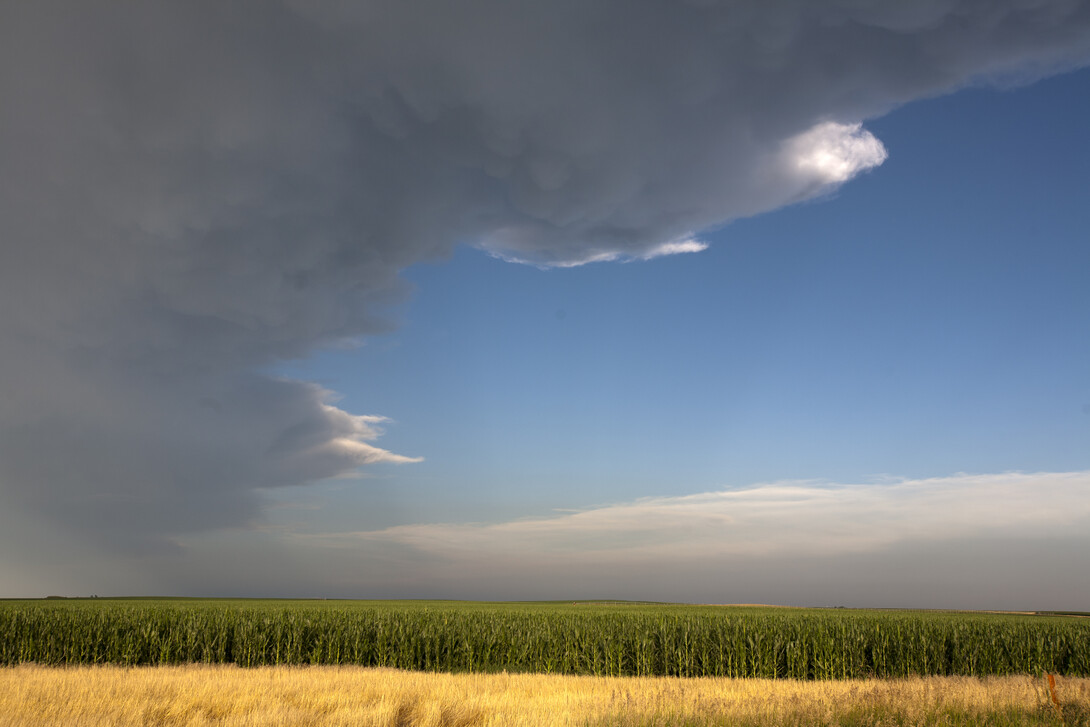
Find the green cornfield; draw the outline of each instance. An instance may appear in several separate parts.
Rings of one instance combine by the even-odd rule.
[[[34,662],[49,665],[97,664],[156,665],[190,663],[232,663],[242,666],[319,664],[354,665],[446,672],[523,672],[621,676],[742,677],[810,679],[883,678],[919,675],[995,675],[1048,673],[1090,677],[1090,619],[1056,616],[948,612],[880,611],[665,605],[649,604],[410,602],[71,599],[52,601],[0,601],[0,665]]]

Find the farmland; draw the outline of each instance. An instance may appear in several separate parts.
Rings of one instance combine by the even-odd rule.
[[[48,667],[23,665],[0,670],[0,727],[33,727],[63,725],[106,727],[267,727],[632,727],[811,727],[816,724],[849,727],[1078,727],[1090,724],[1090,679],[1056,678],[1057,703],[1052,702],[1045,680],[1032,677],[917,677],[906,679],[817,681],[655,677],[632,678],[522,674],[455,674],[328,666],[239,668],[229,665],[195,665],[136,668],[108,666]]]
[[[241,667],[315,665],[382,667],[429,672],[534,673],[626,677],[720,677],[809,680],[838,680],[874,677],[1026,675],[1046,673],[1090,677],[1090,619],[1063,616],[946,612],[886,611],[600,603],[511,603],[141,599],[65,599],[0,602],[0,665],[128,665],[233,664]]]

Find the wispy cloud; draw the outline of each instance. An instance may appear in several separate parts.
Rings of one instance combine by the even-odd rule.
[[[316,452],[339,456],[355,461],[360,465],[373,464],[381,462],[400,464],[422,462],[423,457],[412,457],[396,454],[374,446],[371,442],[383,435],[383,430],[377,425],[391,421],[387,417],[372,415],[352,415],[330,404],[323,404],[322,409],[328,421],[337,423],[341,430],[338,436],[325,437],[313,448]]]
[[[687,235],[661,244],[651,248],[640,256],[640,260],[649,260],[657,257],[680,254],[695,253],[702,252],[708,248],[708,244],[690,235]]]
[[[926,545],[950,541],[998,539],[1013,540],[1054,537],[1087,539],[1090,528],[1090,472],[970,475],[866,484],[842,484],[819,482],[784,482],[676,497],[648,498],[549,517],[488,524],[429,524],[407,525],[373,531],[305,536],[314,542],[333,547],[364,547],[368,543],[394,543],[448,561],[471,563],[503,562],[584,564],[588,562],[685,563],[746,558],[834,556],[877,552],[895,545]]]
[[[613,250],[588,251],[578,259],[542,263],[507,253],[503,248],[486,250],[494,257],[511,263],[535,265],[543,269],[550,268],[572,268],[594,263],[646,261],[665,256],[702,252],[708,248],[708,244],[699,240],[689,233],[678,238],[654,245],[641,252],[634,254]],[[491,237],[492,241],[507,240],[504,244],[518,238],[519,230],[499,230]]]

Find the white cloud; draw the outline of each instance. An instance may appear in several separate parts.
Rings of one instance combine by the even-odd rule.
[[[833,122],[824,122],[785,142],[785,153],[788,164],[793,165],[804,178],[813,180],[822,185],[840,185],[860,173],[880,165],[886,160],[888,154],[883,144],[860,124],[844,124]]]
[[[310,541],[336,547],[365,547],[366,543],[395,543],[442,560],[481,565],[490,562],[519,562],[526,566],[559,561],[577,568],[580,563],[683,563],[775,557],[824,557],[877,552],[898,546],[992,539],[1013,541],[1054,537],[1087,539],[1090,528],[1090,472],[972,475],[867,484],[788,482],[674,497],[649,498],[550,517],[486,524],[431,524],[405,525],[376,531],[308,536]]]
[[[665,256],[681,254],[702,252],[708,248],[707,244],[689,235],[655,245],[635,256],[617,251],[599,251],[589,250],[576,259],[551,262],[544,264],[505,253],[504,250],[510,245],[510,241],[517,238],[519,233],[515,230],[502,230],[489,237],[484,246],[492,256],[510,263],[536,265],[543,268],[553,267],[558,268],[572,268],[594,263],[611,262],[630,262],[635,260],[646,261]],[[496,249],[489,249],[494,245]]]
[[[687,236],[666,242],[652,248],[639,257],[643,260],[649,260],[658,257],[671,255],[702,252],[708,248],[708,244],[690,236]]]
[[[370,442],[380,437],[385,432],[376,425],[391,421],[387,417],[371,415],[353,415],[330,404],[323,404],[322,409],[328,420],[339,425],[342,431],[341,435],[325,440],[316,446],[316,451],[343,456],[356,461],[359,465],[372,464],[383,462],[399,464],[421,462],[424,458],[399,455],[374,446]]]

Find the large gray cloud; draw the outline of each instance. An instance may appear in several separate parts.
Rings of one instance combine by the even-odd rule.
[[[884,2],[858,0],[697,2],[646,0],[403,2],[50,2],[5,3],[0,13],[0,490],[5,505],[128,548],[168,544],[178,534],[246,522],[258,512],[257,488],[311,482],[372,462],[409,460],[374,446],[379,420],[341,412],[321,388],[262,374],[270,364],[388,327],[387,310],[404,296],[397,272],[414,263],[447,256],[455,244],[473,244],[507,259],[558,266],[700,250],[699,231],[827,192],[884,159],[885,150],[859,123],[901,104],[986,78],[1021,81],[1090,62],[1090,4],[1068,0]]]

